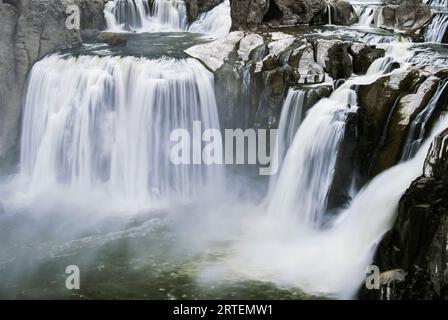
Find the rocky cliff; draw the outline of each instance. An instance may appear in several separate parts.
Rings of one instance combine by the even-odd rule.
[[[447,197],[448,183],[448,130],[444,130],[434,141],[426,160],[423,175],[414,182],[401,200],[399,207],[397,220],[392,230],[387,233],[380,245],[374,263],[381,269],[381,290],[361,290],[360,297],[366,299],[448,299],[448,201]]]
[[[5,0],[0,3],[0,62],[0,162],[4,166],[13,162],[17,155],[16,150],[20,124],[22,96],[28,71],[34,63],[45,55],[55,50],[74,47],[81,44],[81,30],[67,28],[66,22],[71,15],[70,6],[79,5],[81,16],[81,27],[85,29],[92,29],[99,28],[102,24],[103,0],[93,0]]]

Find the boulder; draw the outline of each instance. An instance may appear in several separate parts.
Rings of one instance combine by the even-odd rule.
[[[385,56],[385,50],[371,46],[361,43],[353,43],[350,47],[349,51],[353,59],[353,72],[360,75],[366,74],[369,68],[374,61]]]
[[[357,165],[361,176],[361,180],[368,181],[384,170],[397,163],[402,148],[401,143],[405,138],[408,127],[404,128],[396,129],[400,122],[401,117],[396,114],[400,108],[399,103],[400,98],[409,94],[415,93],[423,82],[429,77],[429,74],[423,70],[418,68],[410,68],[408,70],[397,72],[389,76],[381,77],[373,83],[366,85],[361,85],[358,90],[358,138],[356,152],[357,156]],[[393,136],[394,131],[398,136]]]
[[[356,12],[354,8],[348,1],[341,0],[337,0],[329,4],[331,5],[331,18],[332,24],[338,25],[349,26],[354,24],[358,22],[358,17]]]
[[[316,48],[317,63],[321,65],[330,76],[334,79],[347,79],[351,76],[353,69],[352,60],[348,52],[348,48],[349,44],[343,41],[339,40],[332,40],[320,39],[316,41]]]
[[[242,28],[253,28],[263,24],[284,25],[288,25],[309,24],[316,14],[325,9],[326,5],[325,0],[243,0],[233,0],[231,3],[232,29],[235,30]]]
[[[392,30],[396,29],[407,32],[415,32],[425,26],[426,23],[431,19],[432,15],[431,9],[428,5],[418,2],[403,2],[399,5],[391,4],[384,6],[381,11],[382,17],[382,22],[381,27]]]
[[[101,32],[100,35],[101,40],[106,43],[110,46],[115,47],[125,47],[127,44],[127,36],[122,34],[118,34],[109,32]]]

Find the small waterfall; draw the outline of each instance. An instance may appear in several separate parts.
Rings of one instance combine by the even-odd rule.
[[[380,24],[381,19],[381,7],[375,6],[354,5],[355,10],[358,17],[358,21],[357,25],[360,26],[370,28],[378,28]]]
[[[402,156],[402,161],[406,161],[412,158],[417,153],[421,146],[427,134],[426,130],[428,122],[433,118],[433,115],[439,105],[439,100],[443,94],[447,92],[448,86],[448,79],[444,79],[439,85],[437,90],[431,99],[426,107],[420,112],[412,122],[409,131],[403,151]]]
[[[268,206],[268,211],[276,216],[280,214],[289,221],[298,221],[307,224],[320,224],[326,205],[328,193],[331,187],[340,143],[344,135],[347,115],[351,107],[356,105],[356,93],[344,84],[328,98],[323,98],[310,110],[300,126],[286,155],[275,187],[270,187],[273,191],[270,195]]]
[[[448,7],[448,0],[425,0],[424,2],[429,5],[433,7]]]
[[[225,1],[208,12],[202,14],[197,20],[192,23],[188,29],[191,32],[204,33],[213,38],[219,38],[224,36],[230,32],[232,22],[230,16],[230,1],[226,0]]]
[[[424,35],[426,43],[427,42],[442,43],[442,41],[448,29],[448,14],[438,13],[433,17],[433,18],[431,22],[427,28],[426,27],[425,36]]]
[[[332,23],[332,8],[331,4],[327,4],[327,8],[328,20],[328,25],[330,25],[331,27]]]
[[[20,167],[22,176],[26,179],[30,193],[55,190],[63,186],[67,187],[71,194],[87,194],[98,191],[125,203],[136,203],[144,205],[155,199],[163,199],[172,195],[189,197],[211,182],[219,186],[221,171],[217,165],[173,165],[170,160],[170,135],[173,129],[182,128],[192,132],[193,121],[201,121],[203,129],[219,129],[219,122],[214,92],[213,75],[194,59],[180,60],[169,59],[153,60],[133,58],[81,56],[77,58],[53,55],[37,63],[31,71],[24,112]]]
[[[287,96],[283,106],[279,124],[278,139],[278,143],[277,147],[278,151],[278,156],[279,160],[283,159],[288,149],[293,142],[295,135],[301,124],[303,115],[303,109],[305,100],[306,92],[303,90],[298,90],[290,89]]]
[[[153,0],[151,8],[147,0],[114,0],[108,2],[105,7],[105,17],[108,30],[116,32],[122,31],[145,32],[160,32],[185,31],[188,25],[186,7],[184,0]]]

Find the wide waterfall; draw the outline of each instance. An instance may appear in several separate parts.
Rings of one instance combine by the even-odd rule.
[[[49,191],[60,186],[66,186],[74,192],[86,193],[97,190],[115,198],[132,201],[144,205],[153,200],[172,196],[189,196],[211,182],[219,186],[220,169],[215,166],[175,166],[170,161],[170,134],[172,130],[180,128],[192,130],[193,121],[201,121],[203,128],[219,129],[219,123],[213,85],[213,76],[200,63],[193,59],[181,60],[168,59],[156,60],[128,57],[124,58],[114,57],[101,58],[92,56],[68,57],[53,55],[37,63],[31,72],[24,112],[21,154],[21,176],[25,177],[30,192]]]
[[[187,29],[187,19],[186,6],[184,0],[154,0],[151,8],[147,0],[114,0],[107,3],[105,9],[105,16],[108,30],[115,31],[136,31],[159,32],[182,31]]]
[[[230,5],[229,0],[226,0],[208,12],[202,14],[194,21],[190,24],[188,20],[187,9],[186,4],[184,0],[155,0],[151,2],[151,7],[147,0],[113,0],[106,4],[104,13],[108,31],[115,32],[124,32],[128,31],[137,32],[177,32],[186,31],[205,34],[213,38],[218,38],[228,34],[231,27],[230,10]]]

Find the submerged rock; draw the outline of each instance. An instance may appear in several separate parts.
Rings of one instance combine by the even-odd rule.
[[[126,35],[118,34],[107,32],[101,32],[100,35],[100,39],[109,45],[113,47],[125,47],[127,44],[127,37]]]

